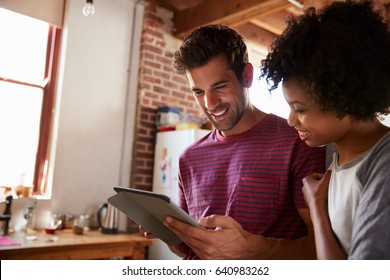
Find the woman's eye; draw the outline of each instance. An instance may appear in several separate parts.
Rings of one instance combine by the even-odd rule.
[[[305,112],[305,110],[303,109],[294,109],[296,113],[301,114]]]

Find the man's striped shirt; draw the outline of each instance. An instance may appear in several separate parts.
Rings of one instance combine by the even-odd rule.
[[[286,120],[270,113],[256,126],[240,135],[228,137],[223,137],[216,129],[192,145],[181,154],[179,167],[179,196],[180,206],[185,210],[196,220],[214,214],[231,216],[241,224],[244,229],[252,233],[274,238],[295,239],[307,234],[306,226],[296,210],[305,206],[302,190],[302,178],[314,172],[325,172],[325,148],[311,148],[299,139],[298,133],[288,125]],[[197,258],[193,255],[187,258]]]

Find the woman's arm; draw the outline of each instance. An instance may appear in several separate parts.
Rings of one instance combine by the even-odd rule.
[[[303,179],[303,191],[305,199],[310,211],[310,215],[313,224],[317,255],[317,259],[346,259],[347,255],[341,246],[332,230],[328,212],[327,201],[328,203],[328,189],[331,172],[329,170],[324,174],[320,174],[316,173],[308,176]]]

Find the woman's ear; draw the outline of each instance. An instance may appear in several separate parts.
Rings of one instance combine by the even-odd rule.
[[[251,63],[247,63],[244,68],[243,73],[243,85],[246,89],[247,88],[251,87],[253,79],[253,65]]]

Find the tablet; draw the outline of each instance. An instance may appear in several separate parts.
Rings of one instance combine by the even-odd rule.
[[[107,199],[107,201],[124,213],[132,220],[136,223],[142,226],[170,246],[176,245],[182,242],[178,236],[163,224],[163,222],[166,216],[171,216],[191,225],[198,227],[200,227],[190,216],[171,200],[168,196],[152,192],[141,190],[118,186],[114,186],[114,190],[118,193]]]

